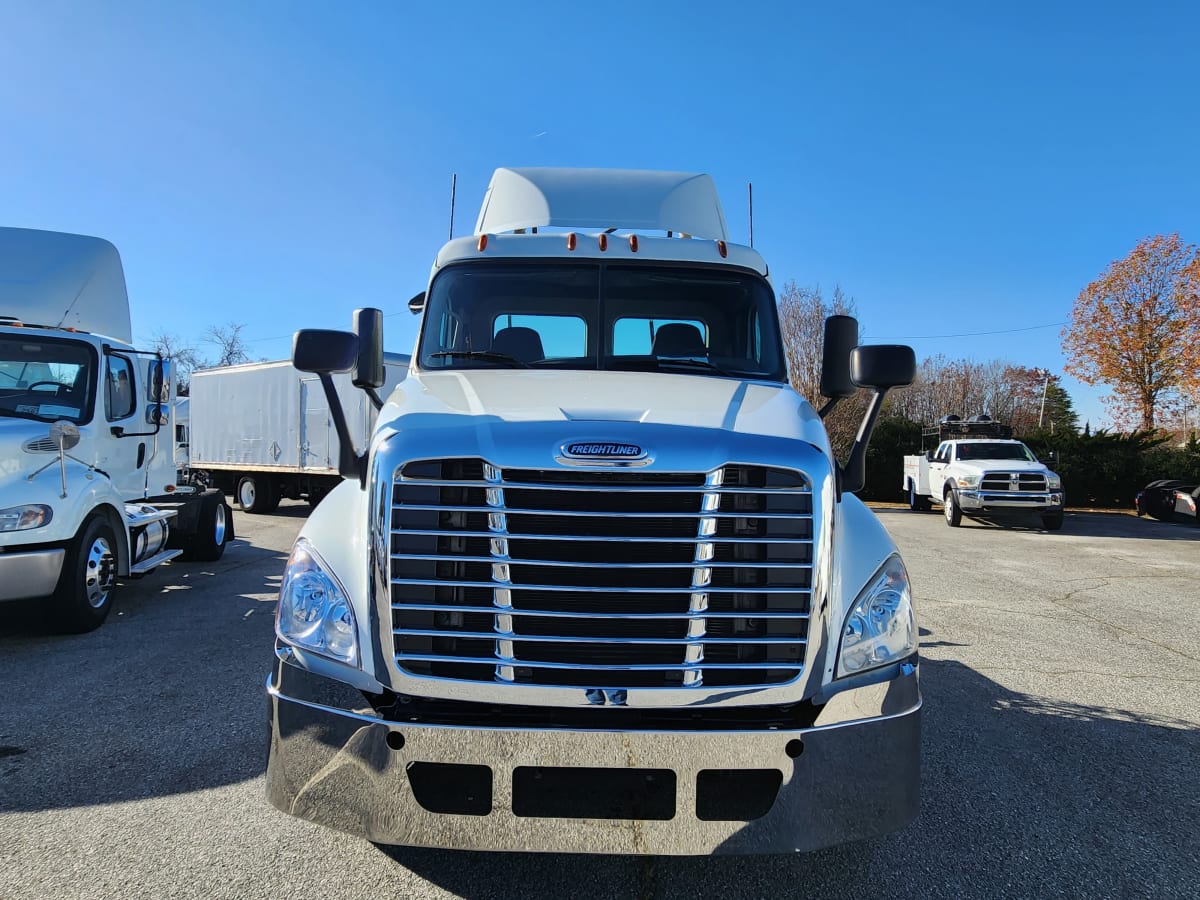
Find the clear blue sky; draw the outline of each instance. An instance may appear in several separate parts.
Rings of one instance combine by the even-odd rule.
[[[161,327],[194,342],[209,325],[242,322],[256,356],[285,357],[296,327],[347,327],[353,307],[374,304],[387,311],[387,348],[410,351],[416,326],[404,303],[425,286],[432,257],[446,237],[450,175],[458,172],[457,234],[469,232],[490,173],[498,165],[610,166],[708,171],[717,179],[735,239],[746,240],[745,184],[755,183],[755,241],[779,282],[841,286],[855,298],[869,340],[906,339],[918,352],[1063,369],[1058,327],[961,338],[928,337],[1063,323],[1080,288],[1145,235],[1173,231],[1200,243],[1200,4],[1067,2],[810,4],[662,3],[171,3],[7,0],[0,9],[0,202],[3,224],[91,233],[109,238],[123,252],[137,333],[144,340]],[[1096,425],[1102,418],[1097,391],[1066,381],[1082,414]]]

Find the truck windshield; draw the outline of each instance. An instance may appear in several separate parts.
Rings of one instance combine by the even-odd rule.
[[[773,294],[765,280],[751,273],[715,268],[642,265],[527,263],[461,264],[441,272],[431,286],[421,334],[420,365],[424,369],[523,368],[686,372],[692,374],[786,381],[786,373]]]
[[[89,346],[78,342],[33,336],[27,337],[5,334],[0,336],[0,416],[15,417],[51,422],[64,419],[81,425],[90,419],[95,354]]]
[[[1036,457],[1022,443],[986,442],[959,443],[957,450],[957,460],[1016,460],[1032,462],[1037,462]]]

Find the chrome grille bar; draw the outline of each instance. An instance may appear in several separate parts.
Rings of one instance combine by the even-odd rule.
[[[456,537],[473,537],[492,538],[496,533],[489,531],[465,530],[436,530],[404,529],[391,531],[392,535],[409,536],[428,536],[437,537],[451,534]],[[746,538],[721,536],[713,539],[717,543],[728,543],[759,544],[766,543],[811,546],[813,540],[806,538]],[[636,539],[643,542],[685,544],[692,545],[696,539],[689,536],[669,537],[647,536]],[[521,538],[526,540],[567,541],[577,541],[581,539],[579,535],[531,534],[522,534]],[[589,535],[585,539],[591,541],[630,543],[630,537]]]
[[[577,612],[537,609],[511,609],[506,615],[516,616],[627,620],[652,619],[687,620],[692,618],[725,619],[746,619],[748,614],[741,612],[719,611],[708,610],[698,614],[682,613],[631,612],[627,613]],[[392,611],[426,611],[477,613],[492,614],[493,606],[405,603],[392,605]],[[779,619],[809,621],[810,614],[786,611],[753,612],[752,617],[756,619]],[[397,633],[410,633],[411,629],[397,629]]]
[[[507,592],[504,604],[498,598],[495,605],[511,613],[512,609],[510,593],[513,589],[546,592],[602,591],[603,593],[677,595],[689,592],[689,588],[657,587],[611,587],[597,588],[587,585],[545,584],[525,584],[515,585],[506,579],[496,578],[489,582],[457,581],[457,587],[491,589]],[[399,586],[418,586],[437,587],[444,583],[435,579],[392,579],[391,584]],[[749,591],[735,587],[715,587],[703,586],[704,592],[712,594],[743,594]],[[790,595],[799,592],[793,588],[757,587],[751,592],[758,594],[781,594]],[[493,565],[494,573],[500,565],[507,567],[507,563]],[[702,586],[693,582],[692,589]],[[698,570],[693,565],[693,574]]]

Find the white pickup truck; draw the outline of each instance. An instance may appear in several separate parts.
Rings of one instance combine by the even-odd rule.
[[[916,511],[928,510],[933,502],[941,503],[948,525],[958,527],[964,515],[990,518],[1037,515],[1046,531],[1062,528],[1064,495],[1060,477],[1040,462],[1030,449],[1018,440],[982,437],[943,440],[935,450],[904,457],[904,485],[910,508]]]

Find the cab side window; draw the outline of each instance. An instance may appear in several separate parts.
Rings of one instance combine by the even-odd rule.
[[[109,422],[127,418],[134,413],[135,405],[135,396],[132,364],[127,358],[118,356],[107,356],[105,377],[106,391],[105,397],[106,413]]]
[[[935,457],[935,462],[949,463],[951,454],[951,444],[943,444],[939,449]]]

